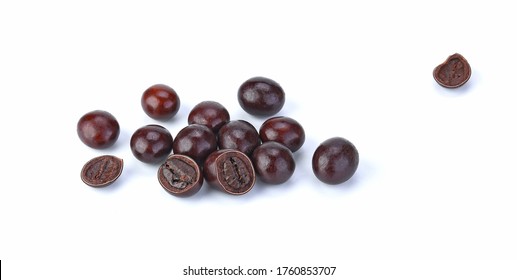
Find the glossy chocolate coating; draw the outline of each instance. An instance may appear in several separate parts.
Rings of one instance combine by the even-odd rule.
[[[179,131],[175,138],[173,142],[173,150],[175,154],[181,154],[186,155],[190,157],[200,164],[202,164],[206,157],[211,153],[217,149],[217,142],[216,137],[212,130],[206,126],[198,124],[192,124],[185,127]]]
[[[359,156],[357,149],[351,142],[341,137],[334,137],[323,142],[318,146],[313,155],[312,162],[312,166],[314,173],[319,180],[325,183],[333,185],[342,183],[350,179],[358,168]]]
[[[166,159],[169,155],[172,149],[173,138],[169,131],[160,125],[146,125],[136,130],[133,134],[130,141],[130,147],[133,154],[137,159],[143,162],[152,164],[159,163]]]
[[[141,105],[145,113],[150,117],[157,120],[167,120],[171,118],[176,115],[180,107],[180,100],[178,94],[170,87],[166,85],[162,84],[157,84],[150,87],[146,90],[144,92],[141,99]]]
[[[262,144],[255,149],[252,156],[252,161],[254,165],[255,171],[259,179],[264,182],[270,184],[280,184],[286,182],[294,173],[296,165],[291,151],[285,146],[277,142],[270,141]]]
[[[118,122],[113,115],[108,112],[100,110],[96,110],[87,113],[80,118],[77,124],[77,132],[80,139],[83,143],[92,148],[98,149],[102,149],[110,147],[115,143],[119,136],[120,132],[120,127]]]
[[[281,110],[285,102],[285,94],[281,86],[276,82],[268,78],[262,77],[255,77],[247,80],[241,85],[238,91],[238,100],[241,107],[249,114],[259,116],[272,116]]]
[[[217,133],[221,127],[225,124],[230,121],[230,117],[229,113],[225,107],[219,103],[214,101],[204,101],[194,106],[194,107],[189,114],[188,119],[188,124],[199,124],[204,125],[211,129],[215,133]]]
[[[277,117],[274,117],[267,120],[263,123],[259,130],[259,134],[262,142],[274,141],[282,144],[289,148],[293,152],[295,152],[301,148],[305,141],[305,132],[302,126],[295,120],[288,117],[281,116]]]
[[[242,120],[235,120],[229,122],[221,127],[218,133],[218,143],[220,149],[235,149],[240,151],[250,156],[254,149],[261,143],[259,135],[257,131],[253,125],[246,121]]]

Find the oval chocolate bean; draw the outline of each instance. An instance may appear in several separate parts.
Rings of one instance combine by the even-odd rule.
[[[203,177],[199,167],[193,159],[187,156],[178,154],[174,154],[169,156],[165,162],[160,167],[158,171],[158,179],[162,187],[171,194],[177,196],[185,197],[193,195],[199,191],[203,183]]]
[[[340,184],[348,180],[353,176],[357,169],[359,164],[359,154],[355,146],[347,139],[340,137],[333,137],[321,143],[314,152],[312,159],[312,168],[315,175],[322,182],[332,185]]]
[[[447,58],[446,61],[436,67],[433,72],[433,76],[437,83],[442,86],[448,88],[456,88],[461,86],[466,83],[469,79],[471,75],[471,68],[468,62],[461,54],[455,53]]]
[[[84,183],[92,187],[103,187],[107,186],[111,184],[121,175],[123,168],[123,160],[114,156],[110,155],[105,155],[96,157],[87,162],[83,167],[81,173],[81,178]]]

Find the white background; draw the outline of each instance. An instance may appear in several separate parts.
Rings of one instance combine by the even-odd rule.
[[[515,39],[516,16],[510,1],[254,1],[21,1],[0,1],[0,65],[2,180],[0,191],[0,259],[85,260],[133,260],[172,259],[168,279],[181,277],[179,270],[186,266],[255,264],[266,262],[272,268],[288,263],[294,265],[336,265],[345,276],[347,263],[390,261],[440,262],[460,276],[478,276],[483,264],[517,260],[517,187],[516,84],[517,46]],[[161,188],[156,178],[157,167],[136,161],[129,150],[129,140],[134,130],[151,122],[166,126],[174,136],[187,122],[188,111],[200,101],[215,100],[227,107],[233,119],[246,119],[258,127],[265,119],[250,116],[239,107],[236,96],[239,85],[252,76],[266,76],[280,83],[286,93],[286,103],[279,115],[291,116],[304,126],[307,136],[305,145],[296,154],[297,169],[288,183],[274,187],[259,183],[246,196],[230,196],[205,186],[196,196],[187,199],[171,196]],[[311,170],[311,156],[319,143],[336,135],[352,140],[360,152],[360,165],[353,179],[341,185],[329,186],[317,181]],[[113,113],[121,125],[121,135],[113,148],[98,151],[87,147],[77,138],[76,123],[84,113],[99,108]],[[158,122],[146,116],[139,105],[142,92],[154,83],[165,83],[176,89],[182,101],[179,113],[169,122]],[[78,176],[85,161],[105,153],[124,158],[124,172],[116,183],[101,190],[84,185]],[[441,88],[432,78],[432,69],[457,51],[471,63],[472,77],[466,85],[455,90]],[[465,266],[447,265],[461,260]]]

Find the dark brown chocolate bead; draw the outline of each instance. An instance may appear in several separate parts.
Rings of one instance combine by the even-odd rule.
[[[113,183],[121,175],[123,168],[123,160],[114,156],[110,155],[105,155],[96,157],[88,161],[83,167],[81,171],[81,178],[84,183],[92,187],[104,187],[109,185]]]
[[[255,149],[252,156],[252,161],[258,178],[262,181],[269,184],[280,184],[286,182],[294,173],[296,165],[293,155],[290,149],[283,145],[277,142],[270,141],[262,144]]]
[[[120,132],[120,128],[119,124],[113,115],[108,112],[100,110],[96,110],[87,113],[80,118],[77,125],[77,132],[80,139],[83,143],[92,148],[101,149],[110,147],[115,143],[119,136]]]
[[[235,195],[241,195],[250,191],[253,187],[256,181],[256,177],[252,162],[247,155],[239,151],[230,149],[225,149],[216,151],[209,155],[204,164],[204,175],[207,183],[227,193]]]
[[[229,122],[221,127],[218,133],[218,143],[220,149],[235,149],[240,151],[250,156],[255,148],[261,143],[259,135],[257,131],[253,125],[246,121],[242,120],[235,120]]]
[[[140,161],[153,164],[161,162],[167,158],[172,150],[173,138],[169,131],[165,128],[159,125],[146,125],[136,130],[133,134],[130,140],[130,147],[133,154]]]
[[[359,156],[357,149],[351,142],[341,137],[334,137],[323,142],[318,146],[313,155],[312,162],[312,166],[314,173],[319,180],[325,183],[334,185],[342,183],[350,179],[358,168]]]
[[[175,154],[181,154],[186,155],[190,157],[200,164],[202,164],[206,157],[211,153],[217,149],[217,142],[216,137],[212,130],[206,126],[198,124],[192,124],[185,127],[179,131],[175,138],[173,142],[173,150]]]
[[[305,141],[305,133],[303,127],[295,120],[291,118],[287,117],[279,116],[281,117],[274,117],[267,120],[263,123],[259,130],[259,134],[262,142],[274,141],[284,145],[289,148],[293,152],[295,152],[301,148]]]
[[[447,58],[445,62],[439,65],[435,68],[433,72],[433,76],[437,83],[444,87],[449,88],[456,88],[461,86],[466,83],[469,79],[471,75],[471,68],[468,62],[461,54],[455,53]]]
[[[199,124],[204,125],[208,127],[215,133],[217,133],[221,127],[225,124],[230,121],[230,117],[229,113],[225,107],[219,103],[214,101],[204,101],[194,106],[194,107],[189,114],[188,119],[188,124]]]
[[[241,85],[238,91],[238,100],[240,105],[247,113],[258,116],[272,116],[281,110],[285,102],[285,94],[281,86],[276,82],[268,78],[262,77],[255,77],[247,80]]]
[[[161,84],[157,84],[148,88],[143,94],[141,100],[141,105],[145,113],[150,117],[157,120],[167,120],[171,118],[176,115],[180,107],[180,101],[179,97],[175,91],[170,87],[166,85]]]
[[[185,197],[191,196],[197,193],[201,189],[203,182],[203,175],[197,163],[191,158],[187,156],[174,154],[169,156],[165,162],[160,167],[158,171],[158,179],[162,187],[171,194],[176,196]]]

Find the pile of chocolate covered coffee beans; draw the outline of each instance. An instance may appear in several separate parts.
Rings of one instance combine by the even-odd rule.
[[[157,176],[159,184],[172,195],[185,197],[196,194],[205,183],[229,194],[240,195],[248,193],[253,187],[257,179],[266,184],[281,184],[289,180],[295,171],[296,163],[293,155],[302,147],[305,141],[305,131],[299,122],[287,116],[274,116],[283,108],[285,101],[285,92],[278,83],[265,77],[254,77],[242,83],[238,90],[238,101],[243,110],[252,115],[267,118],[258,130],[246,120],[232,120],[228,111],[223,105],[215,101],[204,101],[194,106],[188,116],[188,125],[183,128],[173,137],[166,127],[155,124],[150,124],[139,128],[133,133],[129,144],[134,157],[144,163],[158,165]],[[333,185],[343,183],[352,177],[358,168],[359,156],[356,147],[349,141],[342,137],[333,137],[321,143],[314,152],[312,159],[312,168],[316,177],[321,181]],[[82,142],[91,148],[102,149],[110,147],[117,141],[120,131],[119,123],[113,115],[106,111],[96,110],[87,113],[81,117],[77,125],[77,132]],[[161,84],[155,84],[144,91],[141,98],[141,104],[144,112],[150,117],[159,121],[165,121],[175,117],[180,107],[180,97],[171,87]],[[103,155],[92,159],[85,164],[81,172],[81,178],[84,183],[93,187],[101,187],[108,186],[121,176],[123,168],[123,160],[113,155]]]

